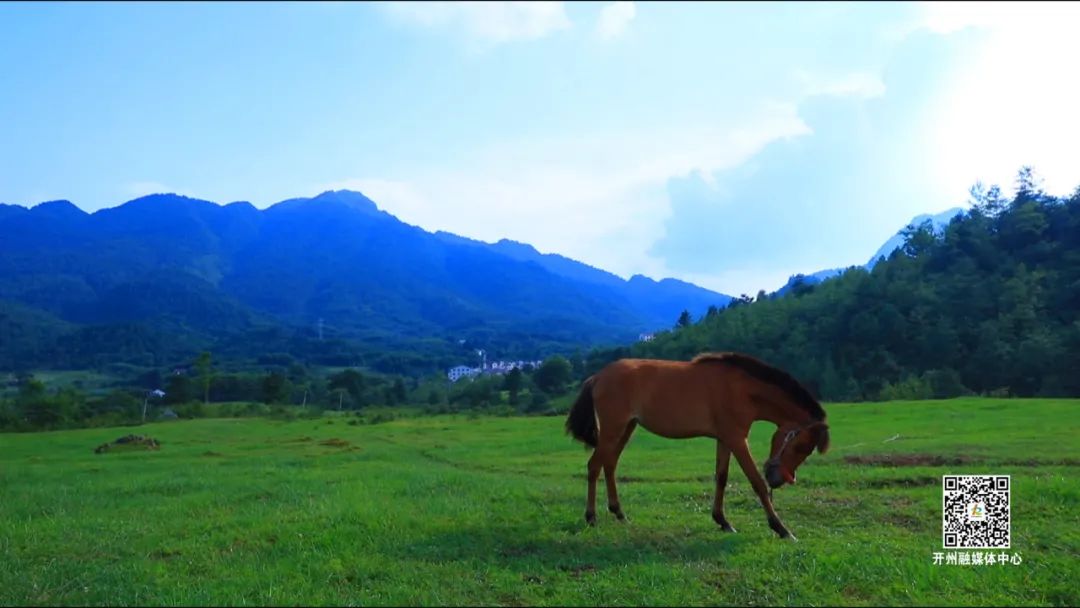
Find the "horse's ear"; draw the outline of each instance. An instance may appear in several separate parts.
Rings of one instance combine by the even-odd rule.
[[[830,440],[828,426],[824,424],[818,434],[817,447],[819,454],[824,454],[828,451]]]

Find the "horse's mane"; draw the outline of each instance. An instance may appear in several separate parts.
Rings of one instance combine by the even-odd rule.
[[[826,414],[820,404],[803,385],[788,373],[745,354],[730,352],[722,353],[704,353],[697,356],[691,361],[692,364],[709,363],[719,363],[728,364],[739,368],[761,381],[778,386],[790,396],[798,406],[807,411],[815,420],[823,420]]]

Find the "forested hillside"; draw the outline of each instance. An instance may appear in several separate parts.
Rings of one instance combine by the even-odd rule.
[[[285,353],[310,365],[366,366],[386,373],[423,374],[460,364],[480,347],[496,357],[533,359],[592,345],[631,341],[641,332],[668,326],[684,307],[702,315],[709,305],[724,305],[731,297],[678,281],[635,277],[628,281],[562,256],[542,255],[527,244],[488,244],[442,233],[436,235],[398,220],[359,192],[331,191],[312,198],[286,200],[261,211],[245,201],[225,205],[169,194],[153,195],[89,214],[67,201],[53,201],[28,208],[0,204],[0,370],[100,368],[119,365],[153,368],[168,367],[210,349],[221,362],[251,362],[266,354]]]
[[[796,285],[789,294],[742,299],[685,327],[660,334],[655,341],[593,355],[587,368],[594,369],[608,359],[626,355],[683,359],[704,351],[741,350],[788,369],[828,400],[946,397],[972,392],[1026,396],[1079,396],[1080,388],[1080,188],[1065,199],[1043,193],[1029,168],[1019,173],[1015,198],[1006,200],[998,187],[972,189],[972,208],[952,220],[940,235],[927,224],[906,231],[906,244],[869,271],[857,267],[819,285]]]

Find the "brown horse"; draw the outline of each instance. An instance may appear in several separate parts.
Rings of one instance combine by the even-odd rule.
[[[595,524],[596,483],[602,468],[605,476],[609,510],[620,520],[624,519],[616,491],[615,470],[620,455],[638,423],[657,435],[669,438],[711,437],[717,439],[716,488],[712,517],[725,531],[735,532],[724,516],[723,501],[730,455],[734,455],[766,510],[769,526],[782,538],[793,537],[777,516],[771,501],[771,490],[796,481],[795,469],[816,449],[823,454],[828,450],[829,436],[824,410],[815,398],[789,374],[749,356],[736,353],[702,353],[690,362],[641,359],[623,359],[610,364],[584,382],[579,396],[568,414],[566,431],[595,449],[587,464],[588,487],[585,517],[590,526]],[[757,470],[746,441],[752,422],[765,419],[778,425],[771,443],[771,454],[764,467],[764,477]]]

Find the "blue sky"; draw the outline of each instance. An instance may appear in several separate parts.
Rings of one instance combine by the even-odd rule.
[[[1080,54],[1078,5],[1061,3],[552,3],[1,3],[0,16],[0,202],[29,205],[64,197],[91,211],[153,192],[176,192],[224,203],[245,199],[260,207],[333,188],[356,188],[408,223],[492,241],[506,236],[619,273],[678,277],[730,294],[777,288],[791,274],[862,262],[912,216],[965,204],[967,188],[977,179],[1008,186],[1020,164],[1034,164],[1049,191],[1062,195],[1078,185],[1079,93],[1069,61]]]

